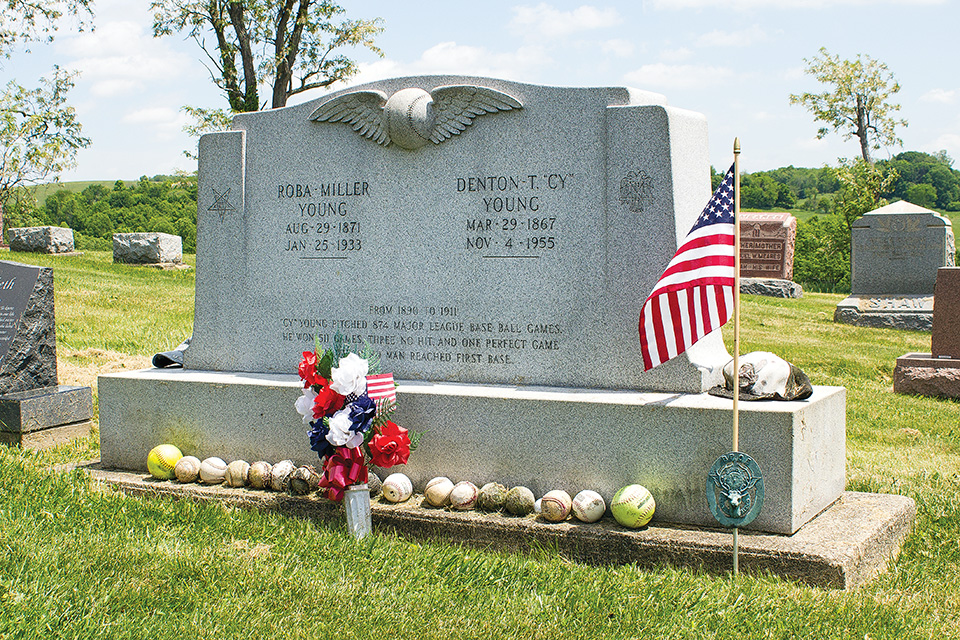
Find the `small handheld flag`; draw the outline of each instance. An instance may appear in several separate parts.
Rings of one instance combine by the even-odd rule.
[[[734,167],[732,165],[643,305],[639,320],[639,334],[645,371],[676,357],[702,338],[728,321],[733,311],[735,274]]]

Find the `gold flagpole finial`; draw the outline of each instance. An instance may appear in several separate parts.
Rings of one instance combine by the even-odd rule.
[[[740,154],[741,149],[740,146],[740,142],[738,137],[736,137],[734,141],[733,150],[734,154]]]

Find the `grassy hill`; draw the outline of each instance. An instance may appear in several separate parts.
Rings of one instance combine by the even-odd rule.
[[[855,592],[828,592],[765,576],[720,576],[669,568],[642,571],[633,566],[593,567],[568,561],[547,547],[524,554],[462,548],[455,541],[411,542],[395,535],[375,534],[357,545],[340,526],[181,501],[134,499],[90,487],[81,474],[51,473],[48,464],[97,456],[97,436],[44,454],[0,448],[0,637],[132,637],[555,638],[959,638],[960,627],[960,402],[893,395],[891,379],[896,356],[929,349],[930,334],[853,327],[832,322],[839,295],[811,294],[798,301],[743,297],[743,350],[772,350],[803,368],[815,383],[847,387],[847,489],[910,495],[918,504],[917,522],[898,559],[879,577]],[[58,353],[62,365],[108,370],[143,361],[158,348],[169,348],[191,332],[194,274],[112,264],[108,253],[89,252],[80,258],[5,253],[4,258],[55,267]]]

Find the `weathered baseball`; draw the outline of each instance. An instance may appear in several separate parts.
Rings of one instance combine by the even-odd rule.
[[[248,475],[248,481],[251,487],[257,489],[264,489],[269,486],[272,469],[272,465],[264,461],[257,461],[251,465]]]
[[[449,505],[450,501],[450,494],[455,485],[448,477],[435,477],[428,482],[424,490],[425,499],[431,506],[438,507],[443,507]]]
[[[503,508],[507,492],[506,487],[502,484],[490,482],[486,484],[480,489],[477,501],[477,504],[480,509],[486,511],[498,511]]]
[[[289,479],[289,491],[296,495],[305,495],[318,489],[321,476],[315,467],[307,465],[299,467],[292,472]]]
[[[383,480],[382,487],[382,494],[385,499],[396,504],[407,500],[411,497],[413,491],[411,479],[404,474],[398,472],[388,476]]]
[[[573,499],[572,506],[572,510],[576,518],[584,522],[589,523],[595,522],[602,518],[606,509],[605,501],[599,493],[591,490],[582,490]]]
[[[197,458],[193,456],[185,456],[175,463],[174,472],[178,481],[182,483],[186,483],[195,482],[199,476],[201,461]]]
[[[572,501],[568,493],[562,490],[551,490],[541,498],[541,514],[543,518],[551,522],[559,522],[564,520],[570,515],[572,506]]]
[[[529,488],[521,486],[517,486],[510,489],[507,493],[504,504],[507,511],[513,515],[522,516],[530,514],[534,510],[535,496]]]
[[[479,492],[477,488],[472,482],[466,481],[461,481],[454,486],[450,493],[450,504],[453,509],[458,510],[471,510],[475,507]]]
[[[655,511],[655,502],[653,497],[647,489],[641,485],[636,484],[623,487],[615,494],[611,506],[611,512],[618,523],[629,528],[639,528],[649,523]]]
[[[228,486],[235,487],[243,487],[247,485],[250,466],[246,461],[240,460],[234,460],[228,464],[225,476],[225,482]]]
[[[174,469],[178,461],[183,457],[181,451],[175,446],[171,444],[162,444],[155,447],[148,453],[147,464],[149,473],[154,477],[161,480],[168,480],[174,478]]]
[[[272,467],[269,485],[272,490],[279,491],[286,491],[288,487],[290,477],[297,466],[290,460],[284,460],[277,463]]]
[[[226,472],[227,465],[220,457],[210,457],[202,460],[199,473],[201,481],[206,484],[219,484],[224,481]]]

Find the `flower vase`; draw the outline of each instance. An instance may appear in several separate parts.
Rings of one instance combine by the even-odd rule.
[[[344,504],[348,532],[359,541],[372,531],[371,517],[370,494],[368,485],[364,483],[347,486],[344,492]]]

